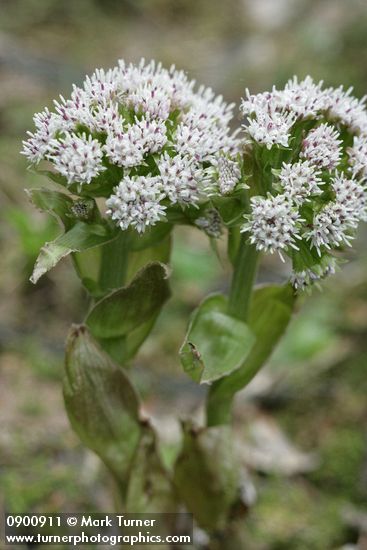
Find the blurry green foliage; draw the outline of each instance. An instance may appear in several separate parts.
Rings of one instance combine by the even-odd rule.
[[[47,242],[54,239],[58,232],[58,227],[55,220],[48,216],[44,216],[40,218],[39,223],[35,223],[34,216],[27,211],[18,206],[14,206],[7,209],[6,214],[6,218],[8,222],[16,231],[20,248],[20,253],[26,260],[26,270],[29,274],[29,267],[32,267],[39,253],[40,248]]]
[[[249,519],[249,529],[252,535],[252,540],[262,543],[255,548],[268,548],[274,550],[324,550],[338,547],[343,541],[344,529],[340,519],[340,502],[324,496],[315,490],[311,490],[300,481],[289,481],[275,477],[267,480],[261,486],[259,492],[259,499]]]

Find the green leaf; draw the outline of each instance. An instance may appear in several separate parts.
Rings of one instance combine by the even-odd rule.
[[[224,295],[217,294],[208,297],[200,304],[199,308],[195,311],[183,344],[180,350],[180,357],[184,369],[195,382],[208,383],[228,375],[239,368],[250,352],[255,340],[251,331],[245,323],[227,314],[227,301]]]
[[[129,474],[125,510],[132,510],[136,513],[174,513],[177,506],[173,484],[166,469],[163,465],[158,451],[156,436],[152,428],[147,424],[143,426],[141,436]]]
[[[256,343],[251,353],[241,368],[241,372],[237,376],[242,385],[244,380],[246,385],[270,356],[273,350],[286,329],[292,316],[296,298],[293,290],[290,285],[281,286],[275,285],[270,285],[259,288],[255,291],[250,311],[249,324],[256,336]]]
[[[193,513],[194,517],[201,528],[212,530],[219,530],[225,527],[231,507],[237,500],[240,483],[239,468],[233,447],[233,435],[229,426],[224,426],[196,429],[189,424],[184,424],[184,438],[183,447],[177,459],[174,474],[174,480],[179,496],[184,502],[188,510]]]
[[[75,200],[65,193],[44,188],[31,189],[26,191],[32,203],[39,209],[50,214],[61,222],[64,227],[68,232],[78,221],[86,222],[91,224],[96,223],[101,223],[102,219],[97,205],[94,199],[88,198]]]
[[[166,266],[158,262],[152,262],[140,271],[129,285],[113,292],[98,302],[87,316],[86,323],[96,338],[115,338],[125,335],[149,319],[159,310],[170,295],[168,280],[168,271]]]
[[[152,330],[159,315],[160,311],[159,309],[149,320],[145,322],[129,333],[126,339],[126,343],[124,352],[125,354],[125,360],[127,361],[134,357],[137,352]]]
[[[86,322],[92,333],[101,343],[103,347],[117,362],[125,362],[135,353],[150,331],[163,305],[170,295],[168,280],[168,270],[166,266],[158,262],[151,262],[139,271],[130,284],[113,292],[100,300],[93,308],[87,317]]]
[[[41,276],[52,268],[63,258],[73,252],[84,250],[103,244],[113,239],[115,236],[106,225],[96,224],[89,224],[82,222],[77,222],[71,229],[58,237],[53,241],[48,243],[42,248],[38,257],[30,280],[35,284]]]
[[[139,416],[139,402],[134,390],[127,376],[122,368],[115,365],[93,339],[85,325],[72,327],[67,340],[66,351],[66,370],[63,389],[66,408],[71,424],[83,443],[98,454],[115,476],[120,483],[121,488],[125,491],[127,486],[128,474],[141,438],[141,422]]]
[[[26,191],[31,201],[37,208],[54,216],[63,223],[66,230],[70,229],[73,225],[73,221],[70,215],[73,202],[72,198],[64,193],[44,188],[32,189]]]
[[[126,335],[121,337],[100,340],[103,347],[115,361],[123,365],[135,356],[137,352],[152,330],[159,315],[160,311],[159,311],[149,319],[149,320],[143,323]]]
[[[249,355],[239,368],[229,376],[218,381],[211,387],[208,404],[208,414],[213,424],[216,418],[223,420],[225,414],[229,414],[229,408],[231,399],[235,393],[245,387],[252,379],[269,358],[273,350],[283,335],[291,319],[295,307],[296,297],[291,285],[268,285],[256,289],[252,298],[248,323],[250,328],[256,337],[256,341]]]

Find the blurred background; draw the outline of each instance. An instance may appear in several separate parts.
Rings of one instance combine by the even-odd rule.
[[[46,183],[27,170],[26,160],[18,154],[27,129],[32,129],[32,116],[61,93],[68,96],[72,83],[78,84],[96,67],[112,67],[120,57],[128,61],[154,58],[187,70],[190,76],[222,93],[228,101],[238,101],[247,86],[255,93],[283,83],[294,74],[325,80],[328,85],[354,86],[357,96],[367,93],[367,0],[129,0],[0,0],[0,293],[0,512],[113,511],[110,481],[98,459],[82,447],[69,426],[62,402],[63,344],[70,323],[82,320],[86,300],[68,260],[61,263],[34,287],[27,281],[40,246],[57,235],[59,227],[29,206],[23,188]],[[367,449],[366,428],[367,406],[367,229],[362,228],[356,245],[348,255],[349,263],[307,301],[270,363],[237,399],[235,427],[250,486],[256,490],[256,501],[248,519],[248,550],[317,550],[367,548]],[[204,236],[201,240],[188,229],[177,231],[172,261],[174,295],[135,362],[132,374],[144,397],[144,408],[151,414],[164,442],[164,457],[168,465],[178,446],[178,425],[172,414],[201,416],[202,392],[182,374],[177,352],[183,338],[188,315],[208,291],[227,288],[229,268],[218,263]],[[264,281],[284,279],[284,268],[276,259],[266,263],[259,277]]]

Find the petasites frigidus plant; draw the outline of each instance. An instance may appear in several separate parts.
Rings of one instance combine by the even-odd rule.
[[[78,276],[91,297],[91,306],[82,324],[72,327],[67,342],[64,394],[70,421],[84,444],[98,453],[116,480],[123,510],[131,512],[177,511],[183,507],[192,512],[198,525],[213,536],[212,548],[243,546],[240,519],[246,510],[241,491],[242,475],[234,452],[230,423],[234,394],[247,385],[269,357],[291,320],[298,294],[335,271],[340,252],[351,243],[360,220],[366,220],[367,118],[364,100],[355,99],[349,90],[324,88],[309,77],[300,82],[295,77],[282,89],[251,96],[248,90],[240,108],[246,119],[242,132],[229,131],[233,108],[207,88],[198,87],[181,71],[142,61],[138,66],[123,63],[108,71],[98,70],[79,87],[74,87],[69,99],[56,100],[54,112],[47,109],[34,117],[36,129],[24,143],[24,153],[39,172],[48,176],[53,186],[28,191],[35,206],[59,218],[65,231],[41,250],[31,279],[34,283],[66,255],[71,255]],[[184,370],[195,382],[208,385],[206,426],[196,426],[187,420],[183,424],[182,447],[172,471],[167,470],[160,459],[159,442],[147,419],[142,418],[139,399],[131,381],[127,367],[150,332],[169,294],[170,233],[176,224],[189,225],[206,234],[212,242],[228,234],[228,257],[234,269],[228,294],[208,295],[193,313],[179,354]],[[291,265],[289,279],[281,285],[254,286],[260,255],[276,252]]]

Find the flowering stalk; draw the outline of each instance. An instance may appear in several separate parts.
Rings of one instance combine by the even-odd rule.
[[[228,304],[228,313],[233,316],[245,321],[247,320],[252,292],[256,275],[259,257],[259,253],[254,245],[248,243],[246,237],[242,235],[235,263],[229,295]]]
[[[34,116],[36,130],[25,140],[23,153],[40,173],[47,173],[54,187],[30,190],[29,195],[36,206],[60,219],[65,232],[41,249],[32,277],[33,282],[70,254],[79,278],[91,297],[91,307],[82,325],[73,327],[68,338],[64,390],[66,407],[72,424],[82,441],[99,455],[116,478],[125,511],[174,511],[183,503],[203,529],[225,531],[242,506],[241,476],[231,448],[230,420],[234,394],[247,385],[265,363],[283,335],[293,315],[297,295],[334,272],[343,249],[351,244],[360,221],[367,221],[367,115],[364,98],[357,101],[350,90],[327,88],[309,78],[289,81],[283,89],[252,95],[247,91],[240,108],[245,120],[242,133],[229,131],[233,108],[210,89],[196,86],[182,71],[143,61],[137,66],[120,61],[118,66],[108,71],[98,70],[79,87],[74,86],[70,98],[55,101],[55,111],[46,110]],[[206,427],[198,428],[187,422],[183,427],[183,443],[172,472],[168,472],[160,459],[159,442],[153,428],[141,416],[140,403],[126,369],[151,330],[169,294],[170,234],[176,224],[189,225],[215,241],[228,231],[228,256],[234,268],[229,293],[208,295],[193,313],[179,354],[184,371],[197,383],[209,384]],[[289,278],[280,285],[254,286],[260,257],[275,253],[290,266]]]

